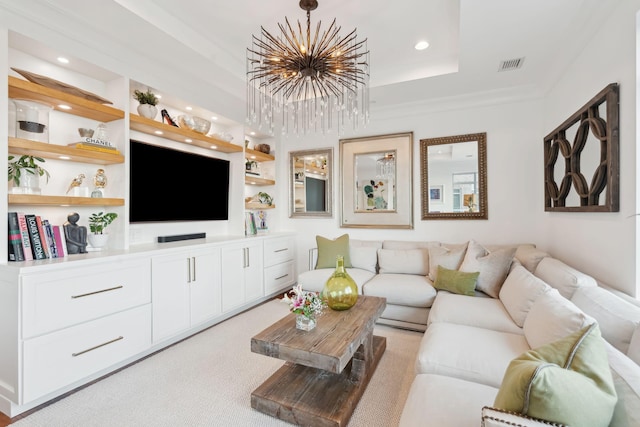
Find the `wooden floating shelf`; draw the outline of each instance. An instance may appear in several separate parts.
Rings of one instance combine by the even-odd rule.
[[[273,209],[276,207],[275,204],[270,205],[259,203],[245,203],[245,209],[250,210],[262,210]]]
[[[8,141],[9,153],[23,155],[31,155],[44,158],[53,159],[60,159],[61,155],[69,158],[63,160],[85,163],[99,164],[104,165],[125,163],[123,154],[110,153],[46,143],[38,142],[19,138],[9,137]]]
[[[16,205],[30,205],[53,206],[124,206],[124,199],[118,198],[96,198],[84,197],[62,196],[34,195],[16,194],[8,194],[8,203]]]
[[[245,184],[248,185],[264,186],[271,185],[275,185],[275,180],[260,178],[261,177],[245,176]]]
[[[268,154],[255,150],[246,148],[245,151],[245,156],[247,159],[254,160],[258,162],[273,161],[276,159],[273,155]]]
[[[55,110],[91,119],[102,122],[109,122],[125,118],[122,110],[92,101],[51,88],[40,85],[12,76],[8,76],[9,88],[8,92],[10,98],[27,100],[40,102],[46,104],[51,105]],[[62,103],[72,109],[63,109],[58,106]]]
[[[134,114],[130,114],[130,128],[137,131],[144,133],[203,148],[226,153],[243,152],[242,147],[223,140],[207,136],[194,131],[173,126]]]

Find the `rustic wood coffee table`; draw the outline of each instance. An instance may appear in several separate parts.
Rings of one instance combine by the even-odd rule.
[[[251,343],[252,352],[286,360],[285,364],[251,394],[251,405],[254,409],[294,424],[308,426],[346,426],[386,348],[386,338],[373,335],[374,323],[386,308],[386,298],[359,296],[355,306],[345,311],[334,311],[328,308],[318,320],[317,325],[311,332],[296,330],[295,315],[290,314],[252,338]]]

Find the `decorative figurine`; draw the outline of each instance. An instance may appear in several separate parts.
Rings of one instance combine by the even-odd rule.
[[[76,225],[80,217],[78,213],[74,212],[69,214],[67,218],[68,221],[63,224],[68,255],[69,254],[87,253],[87,227]]]
[[[94,178],[94,189],[91,194],[91,198],[99,198],[104,197],[104,189],[107,183],[107,178],[104,169],[98,169]]]
[[[67,194],[74,188],[80,186],[85,178],[85,175],[81,173],[75,178],[74,178],[70,184],[66,193]]]

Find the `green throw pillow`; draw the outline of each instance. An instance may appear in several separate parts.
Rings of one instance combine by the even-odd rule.
[[[344,259],[344,264],[345,268],[352,267],[349,252],[349,234],[345,234],[333,240],[331,240],[320,236],[316,236],[318,255],[315,269],[326,268],[336,268],[336,255],[342,255]]]
[[[562,339],[527,352],[512,361],[506,371],[499,391],[496,397],[494,406],[544,420],[575,426],[608,426],[611,420],[617,399],[606,351],[597,322]]]
[[[438,265],[436,280],[433,286],[437,289],[446,290],[453,293],[470,296],[474,296],[477,280],[480,273],[478,272],[464,272],[456,270],[451,270]]]

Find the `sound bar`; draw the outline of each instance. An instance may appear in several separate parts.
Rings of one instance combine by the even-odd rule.
[[[163,236],[158,236],[157,240],[159,244],[160,243],[172,242],[177,241],[204,238],[206,237],[206,233],[194,233],[192,234],[175,235]]]

